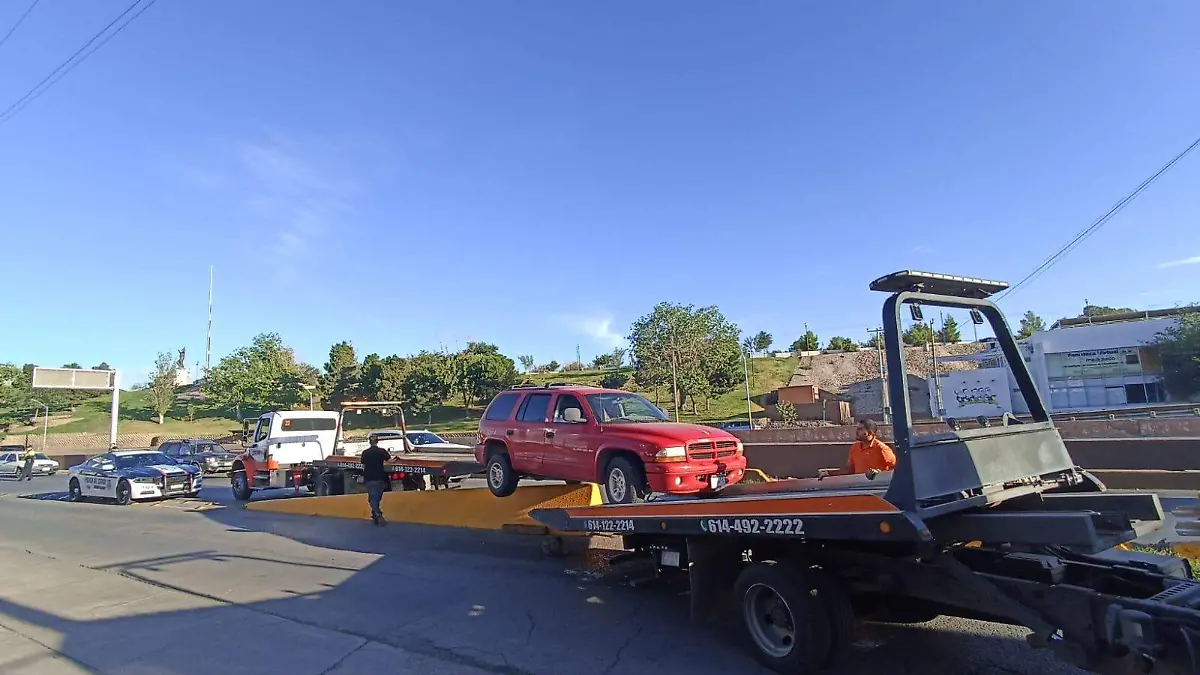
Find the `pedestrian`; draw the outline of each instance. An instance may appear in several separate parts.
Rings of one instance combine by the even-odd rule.
[[[32,472],[36,454],[32,446],[27,446],[24,455],[24,461],[22,473],[22,479],[28,481],[32,481]]]
[[[391,457],[389,451],[378,446],[378,439],[373,435],[369,440],[369,447],[363,451],[360,457],[363,468],[363,476],[364,486],[367,491],[372,520],[375,525],[383,527],[386,523],[380,508],[380,504],[383,494],[388,489],[388,478],[384,465]]]

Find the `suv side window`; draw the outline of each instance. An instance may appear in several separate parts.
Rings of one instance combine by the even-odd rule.
[[[193,447],[190,443],[182,442],[178,444],[176,456],[189,456],[193,454]]]
[[[538,393],[534,393],[527,396],[518,414],[519,421],[534,423],[545,423],[550,401],[550,394]]]
[[[559,424],[578,423],[587,419],[586,414],[582,405],[576,396],[568,394],[559,394],[555,407],[553,422]],[[569,422],[564,413],[567,409],[575,409],[579,412],[576,422]]]
[[[179,444],[176,442],[169,442],[164,444],[160,447],[160,451],[169,456],[174,456],[178,454]]]
[[[518,393],[505,393],[496,397],[489,406],[484,416],[486,420],[495,421],[507,421],[511,415],[519,397]]]

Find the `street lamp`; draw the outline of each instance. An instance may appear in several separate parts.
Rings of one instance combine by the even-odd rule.
[[[309,410],[312,411],[313,409],[313,390],[315,389],[315,385],[301,384],[302,389],[307,390],[309,397]]]
[[[47,449],[48,414],[49,416],[48,405],[36,399],[30,399],[30,401],[37,404],[45,409],[43,428],[43,442],[40,450],[45,453]],[[36,408],[35,410],[35,420],[36,418]]]
[[[742,350],[741,353],[744,369],[746,395],[747,409],[747,414],[749,427],[752,431],[754,427],[752,412],[751,401],[750,386],[747,355],[745,350]]]

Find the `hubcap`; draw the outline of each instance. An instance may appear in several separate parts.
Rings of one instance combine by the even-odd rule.
[[[773,658],[783,658],[788,656],[795,647],[795,620],[790,608],[780,595],[773,589],[760,583],[747,590],[742,607],[743,617],[752,638],[760,650]]]
[[[608,489],[610,497],[616,502],[621,502],[625,500],[627,489],[627,482],[624,473],[618,469],[614,469],[610,471],[608,482]]]
[[[244,491],[245,483],[245,475],[239,474],[234,476],[233,482],[234,490],[240,493],[240,492]]]
[[[493,462],[489,469],[489,478],[491,486],[498,489],[503,484],[504,476],[504,468],[497,462]]]

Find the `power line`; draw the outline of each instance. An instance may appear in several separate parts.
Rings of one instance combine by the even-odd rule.
[[[4,45],[12,35],[22,24],[26,18],[41,0],[34,0],[31,4],[19,18],[9,31],[0,40],[0,48]]]
[[[103,46],[158,1],[156,0],[137,0],[87,41],[73,54],[24,95],[0,113],[0,125],[10,120]],[[143,5],[135,14],[110,33],[107,32],[140,5]],[[91,50],[87,51],[97,40],[101,40]]]
[[[1185,157],[1200,144],[1200,138],[1196,138],[1192,143],[1139,185],[1131,192],[1113,206],[1103,215],[1094,221],[1054,254],[1044,260],[1040,265],[1014,285],[997,296],[997,300],[1003,299],[1017,291],[1052,267],[1100,228],[1106,224],[1159,178]]]

